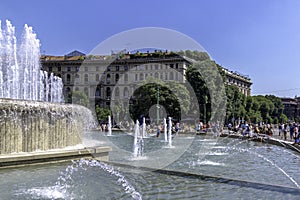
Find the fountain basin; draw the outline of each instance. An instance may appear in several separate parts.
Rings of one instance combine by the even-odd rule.
[[[82,143],[82,135],[85,125],[90,123],[86,120],[93,120],[89,117],[90,112],[87,108],[77,105],[43,102],[30,101],[6,99],[0,99],[0,155],[5,155],[14,153],[29,152],[43,151],[68,147],[77,145]]]

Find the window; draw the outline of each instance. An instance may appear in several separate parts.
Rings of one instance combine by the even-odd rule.
[[[119,74],[116,74],[115,77],[115,82],[117,83],[119,80]]]
[[[80,67],[78,65],[76,68],[76,72],[78,72]]]
[[[85,71],[87,72],[88,71],[88,67],[85,67]]]
[[[101,88],[99,87],[97,87],[95,92],[95,96],[98,97],[100,97],[101,92]]]
[[[61,71],[61,66],[56,67],[58,68],[58,71]]]
[[[138,74],[135,74],[135,81],[138,81]]]
[[[123,95],[126,99],[128,96],[128,92],[129,94],[128,90],[127,86],[126,88],[125,86],[123,93]]]
[[[116,66],[116,71],[119,71],[119,66]]]
[[[68,73],[69,72],[71,71],[71,67],[69,65],[67,68]]]
[[[86,84],[89,80],[88,79],[88,74],[85,74],[84,77],[84,81]]]
[[[168,80],[168,76],[166,72],[165,75],[165,80]]]
[[[124,76],[124,81],[127,82],[128,82],[128,76],[127,72]]]
[[[174,68],[174,64],[170,64],[170,68]]]
[[[176,64],[176,69],[180,68],[179,67],[179,64],[177,62]]]
[[[144,77],[143,73],[140,73],[139,77],[140,75],[139,79],[141,82],[144,78]]]
[[[71,75],[69,74],[67,74],[67,76],[66,80],[67,84],[70,84],[71,80]]]
[[[128,71],[128,66],[124,66],[124,71]]]
[[[155,78],[158,79],[159,77],[159,73],[156,72],[155,74]]]
[[[52,70],[52,66],[49,66],[48,68],[50,73],[51,71],[52,73],[53,68]]]
[[[111,96],[111,91],[110,87],[107,87],[106,90],[106,97],[109,99]]]
[[[107,84],[110,84],[110,76],[111,78],[110,74],[107,74],[106,81]]]
[[[155,64],[155,70],[158,70],[158,66],[159,65]]]
[[[110,71],[110,66],[108,66],[107,69],[107,71]]]

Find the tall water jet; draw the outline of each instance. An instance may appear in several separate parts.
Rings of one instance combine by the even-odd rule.
[[[169,119],[168,122],[168,146],[170,146],[171,148],[172,144],[172,122],[171,117],[167,118]]]
[[[32,28],[25,24],[20,46],[18,46],[14,28],[10,21],[6,20],[6,27],[2,30],[0,20],[0,98],[5,98],[29,100],[42,101],[61,102],[63,101],[62,84],[61,78],[54,76],[52,72],[49,76],[47,72],[41,71],[40,56],[40,42],[37,37]]]
[[[18,45],[15,33],[15,29],[10,21],[6,20],[6,25],[3,30],[0,22],[0,155],[13,153],[26,152],[43,151],[73,146],[82,145],[82,133],[86,127],[93,123],[93,118],[90,122],[84,121],[91,119],[91,112],[87,108],[70,104],[66,105],[54,103],[48,103],[51,102],[63,102],[63,86],[62,79],[41,70],[40,57],[40,42],[30,26],[25,25],[20,45]],[[39,101],[50,101],[44,103]]]
[[[133,157],[142,157],[143,155],[143,150],[144,146],[143,141],[144,143],[143,138],[140,132],[139,122],[137,119],[135,126],[134,135],[133,152]]]
[[[164,136],[165,142],[168,142],[167,129],[167,127],[166,118],[163,119],[164,127]]]
[[[144,138],[146,135],[146,126],[145,117],[143,117],[142,131],[142,137]]]
[[[112,134],[112,129],[111,120],[111,116],[108,116],[108,136],[111,136]]]

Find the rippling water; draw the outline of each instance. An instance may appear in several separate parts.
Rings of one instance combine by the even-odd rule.
[[[174,138],[173,143],[174,148],[164,148],[165,144],[162,139],[153,137],[145,139],[145,147],[144,158],[133,160],[131,156],[132,144],[133,139],[130,135],[119,133],[107,138],[101,133],[96,132],[88,134],[87,141],[95,140],[92,144],[113,145],[113,150],[110,155],[111,160],[122,164],[124,166],[111,164],[104,169],[95,160],[93,164],[83,160],[85,167],[81,167],[82,164],[76,164],[68,162],[59,164],[44,165],[0,170],[0,199],[134,199],[130,193],[126,193],[127,184],[133,187],[135,191],[141,195],[143,199],[300,199],[299,185],[300,181],[299,171],[300,163],[299,154],[284,148],[271,145],[236,139],[223,138],[215,139],[207,136],[185,137],[178,136]],[[156,163],[150,163],[155,162],[167,163],[166,167],[162,167],[157,171],[144,169],[149,167],[160,166]],[[145,168],[136,170],[141,165]],[[120,182],[119,177],[125,178]],[[172,153],[179,154],[172,157]],[[130,168],[125,166],[135,166]]]

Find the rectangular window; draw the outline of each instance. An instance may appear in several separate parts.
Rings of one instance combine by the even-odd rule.
[[[119,66],[116,66],[116,71],[119,71]]]
[[[71,71],[71,67],[69,65],[67,68],[68,73],[69,72]]]

